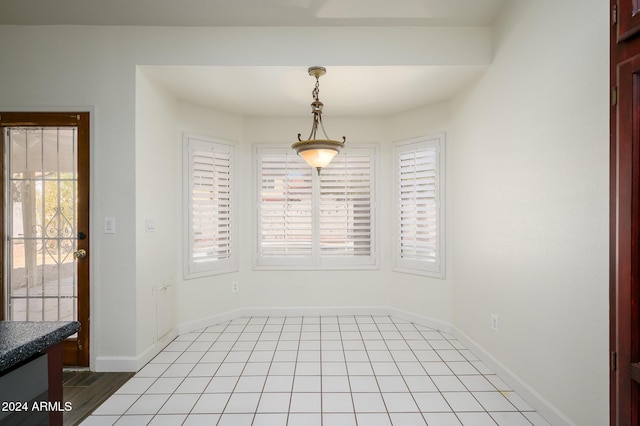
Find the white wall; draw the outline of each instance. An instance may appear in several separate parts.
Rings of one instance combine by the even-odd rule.
[[[451,222],[452,215],[450,189],[452,159],[449,155],[450,146],[456,142],[450,138],[449,133],[452,129],[452,112],[450,102],[444,102],[389,117],[384,123],[393,142],[430,134],[445,133],[445,152],[447,176],[445,178],[446,193],[445,220],[446,275],[445,279],[439,279],[400,273],[394,273],[389,279],[385,295],[388,305],[398,309],[449,323],[453,323],[453,314],[452,289],[453,285],[452,274],[454,263],[452,257],[451,228],[456,225]],[[392,145],[388,143],[385,152],[387,166],[391,171],[393,167]],[[392,255],[390,246],[393,242],[394,235],[389,235],[389,259]],[[392,208],[394,202],[384,202],[388,208]],[[390,172],[384,178],[391,182],[392,176]],[[390,195],[387,200],[394,199]]]
[[[182,245],[183,226],[182,217],[182,175],[179,175],[178,202],[181,214],[173,226],[179,230],[179,248],[176,253],[178,302],[177,307],[177,325],[194,322],[227,312],[242,308],[242,298],[245,292],[231,293],[231,283],[239,280],[239,273],[234,273],[195,279],[183,280]],[[180,102],[178,110],[177,129],[180,134],[172,140],[172,144],[176,149],[178,157],[182,158],[182,138],[185,133],[194,135],[227,140],[239,144],[243,136],[243,119],[236,115],[204,108],[194,105]],[[237,146],[236,158],[242,161],[242,155]],[[242,196],[240,206],[244,205]],[[242,166],[238,176],[242,175]]]
[[[140,354],[153,347],[164,332],[163,321],[167,320],[171,325],[175,326],[175,306],[170,305],[158,313],[158,292],[165,291],[171,296],[175,296],[176,256],[181,248],[179,241],[180,229],[175,226],[180,216],[180,196],[177,183],[180,179],[181,164],[176,142],[180,136],[177,130],[177,103],[173,97],[148,80],[143,70],[138,69],[136,80],[136,133],[135,142],[136,176],[135,180],[136,188],[136,301],[136,353]],[[151,221],[155,226],[153,232],[147,231],[147,221]],[[158,314],[164,317],[158,319]]]
[[[452,207],[454,306],[454,324],[524,382],[559,409],[573,424],[594,426],[608,424],[608,101],[608,14],[606,1],[521,1],[511,1],[495,31],[495,58],[483,79],[454,103],[455,121],[450,137]],[[499,314],[499,334],[490,330],[490,314]]]

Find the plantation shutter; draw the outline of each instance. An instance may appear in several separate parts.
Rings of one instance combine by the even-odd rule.
[[[234,257],[232,217],[232,179],[233,145],[191,138],[188,141],[189,177],[188,189],[189,193],[188,210],[189,221],[188,264],[187,275],[232,268],[234,264]]]
[[[374,148],[355,148],[345,149],[319,174],[288,148],[257,148],[258,199],[257,218],[258,237],[256,267],[280,267],[308,269],[370,267],[376,264],[374,241],[374,187],[373,182]]]
[[[441,265],[442,220],[441,213],[441,180],[443,176],[440,167],[440,138],[408,144],[400,144],[396,145],[397,173],[397,224],[396,267],[441,273]]]
[[[259,232],[258,239],[259,263],[263,265],[282,264],[310,264],[313,253],[313,194],[312,169],[299,157],[293,153],[280,150],[266,150],[260,157],[259,166],[259,206],[258,210]]]
[[[371,256],[373,251],[372,221],[373,217],[373,186],[372,182],[373,162],[371,152],[354,150],[350,152],[345,152],[335,157],[328,167],[322,169],[320,177],[320,195],[319,218],[320,240],[320,256],[332,258],[347,256]]]

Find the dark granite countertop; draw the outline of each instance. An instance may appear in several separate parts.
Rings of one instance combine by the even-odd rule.
[[[33,322],[11,321],[0,321],[0,372],[28,359],[32,356],[43,351],[77,332],[80,325],[78,321],[51,321]]]

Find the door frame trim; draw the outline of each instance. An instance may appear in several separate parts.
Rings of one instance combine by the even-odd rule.
[[[92,186],[91,155],[92,149],[94,108],[85,106],[72,108],[0,108],[0,123],[3,116],[11,115],[10,123],[4,124],[0,127],[8,127],[21,125],[49,126],[41,122],[49,119],[54,122],[51,126],[60,125],[74,126],[82,122],[84,131],[78,125],[78,140],[86,138],[86,144],[83,144],[83,149],[78,151],[78,163],[85,162],[90,166],[87,174],[81,177],[82,172],[79,168],[78,179],[82,178],[84,184],[78,187],[78,191],[84,193],[85,206],[87,214],[85,226],[88,236],[86,240],[86,248],[91,252],[91,219],[92,213],[91,208],[92,204],[91,200]],[[91,319],[91,313],[94,307],[92,298],[90,296],[93,292],[91,271],[89,259],[87,257],[79,267],[78,273],[83,275],[87,281],[87,285],[85,289],[88,302],[84,308],[86,312],[87,337],[82,350],[79,355],[83,358],[76,364],[91,367],[95,358],[90,348],[94,347],[94,329]],[[0,153],[3,159],[0,163],[0,172],[4,179],[5,168],[4,161],[5,155],[4,142],[0,148]],[[41,115],[42,121],[35,122],[21,117],[29,115]],[[4,318],[6,313],[4,303],[0,303],[0,318]],[[4,258],[4,244],[0,244],[0,257]],[[4,278],[0,278],[0,291],[4,291]],[[5,203],[4,191],[0,191],[0,202]],[[1,226],[4,227],[4,211],[0,216],[2,220]],[[1,273],[4,269],[4,263],[0,268]],[[64,120],[65,115],[69,117],[68,121]],[[2,133],[0,140],[5,140]],[[4,294],[0,298],[4,301]],[[72,119],[75,115],[78,119]]]

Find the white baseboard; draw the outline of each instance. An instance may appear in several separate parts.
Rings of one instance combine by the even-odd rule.
[[[95,364],[95,371],[113,372],[118,371],[138,371],[152,359],[169,343],[178,335],[201,330],[207,327],[244,317],[278,316],[371,315],[387,315],[427,327],[451,334],[456,338],[495,374],[531,405],[535,410],[551,424],[561,426],[576,426],[563,413],[545,399],[525,382],[501,363],[488,352],[458,328],[447,322],[387,306],[362,307],[354,306],[346,307],[286,307],[264,308],[244,308],[222,313],[198,320],[181,324],[171,331],[160,341],[150,347],[137,357],[97,357]]]
[[[510,387],[552,425],[565,426],[575,426],[575,424],[553,405],[532,388],[524,381],[463,332],[454,326],[452,334],[488,368]]]
[[[137,367],[136,371],[138,371],[147,364],[159,353],[170,343],[179,335],[175,329],[171,329],[159,340],[157,342],[136,358],[137,363]]]
[[[99,372],[134,372],[138,371],[137,364],[138,366],[137,357],[105,356],[99,356],[95,358],[94,371]]]
[[[453,329],[452,325],[450,323],[432,318],[416,314],[411,312],[389,307],[387,309],[388,315],[410,322],[451,334]]]
[[[184,323],[176,327],[178,334],[182,334],[199,330],[211,326],[239,318],[244,317],[275,316],[273,317],[286,316],[310,316],[333,315],[389,315],[389,308],[383,306],[371,307],[367,307],[347,306],[349,307],[284,307],[262,308],[244,308],[216,315],[195,321]]]
[[[175,329],[178,335],[180,335],[196,331],[211,326],[229,321],[241,317],[246,316],[245,309],[238,309],[236,310],[230,311],[218,314],[201,319],[184,323],[177,326]]]
[[[136,357],[98,356],[95,361],[93,370],[97,372],[137,372],[148,363],[172,341],[179,335],[174,328],[168,332],[165,336],[147,349],[141,354]]]

